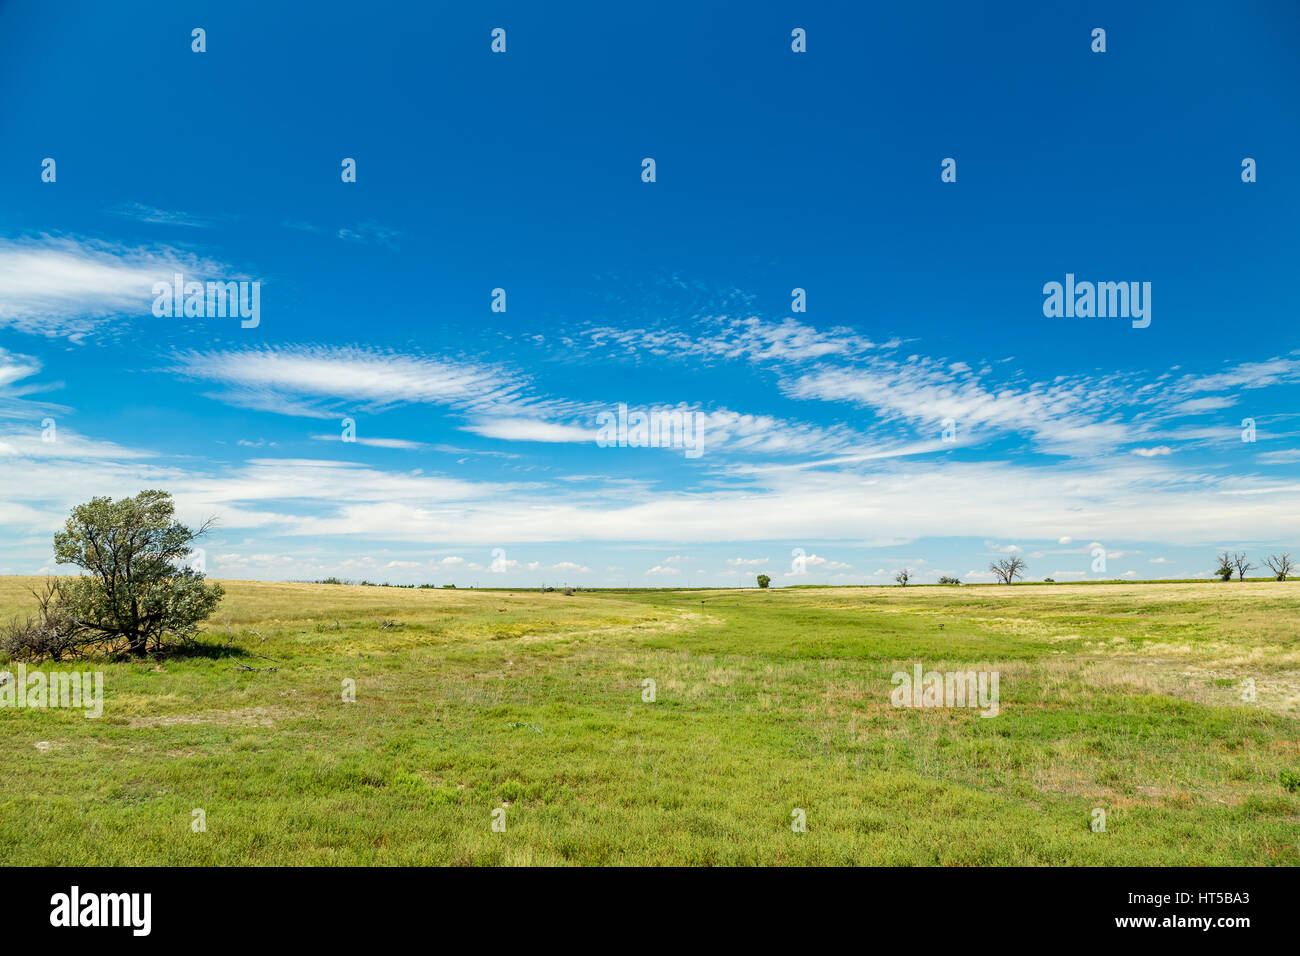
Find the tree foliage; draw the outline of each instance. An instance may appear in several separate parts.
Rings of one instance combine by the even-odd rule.
[[[1226,551],[1218,555],[1216,559],[1218,563],[1214,572],[1222,581],[1230,581],[1233,575],[1235,554]]]
[[[54,551],[58,563],[75,565],[89,573],[48,584],[37,621],[28,623],[64,649],[98,646],[142,656],[171,642],[192,639],[200,623],[214,611],[224,594],[220,585],[206,583],[202,571],[177,565],[192,553],[194,541],[211,527],[211,520],[195,531],[174,519],[175,503],[167,492],[151,490],[118,501],[102,496],[74,508],[62,531],[55,534]]]

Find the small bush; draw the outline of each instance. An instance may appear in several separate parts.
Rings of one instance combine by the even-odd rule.
[[[1283,787],[1290,792],[1300,792],[1300,774],[1285,770],[1280,771],[1280,781]]]
[[[101,639],[80,627],[68,613],[61,600],[61,587],[58,581],[48,579],[42,591],[31,591],[37,601],[37,616],[24,619],[15,618],[6,631],[0,634],[0,655],[12,660],[35,661],[47,658],[56,661],[75,654],[80,648],[99,643]]]
[[[46,621],[29,617],[24,621],[15,618],[7,630],[0,637],[0,654],[8,659],[22,661],[35,661],[47,658],[57,662],[76,648],[76,642],[68,632]]]

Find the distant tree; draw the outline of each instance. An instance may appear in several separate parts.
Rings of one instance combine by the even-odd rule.
[[[906,587],[911,575],[911,568],[905,568],[896,573],[894,580],[903,587]]]
[[[989,570],[996,575],[1002,584],[1011,584],[1017,577],[1022,577],[1027,565],[1025,561],[1018,556],[1013,555],[1007,558],[1001,559],[989,565]]]
[[[942,585],[959,585],[962,583],[960,579],[956,577],[946,576],[939,577],[938,583]]]
[[[1248,562],[1246,552],[1234,556],[1233,565],[1237,572],[1239,580],[1244,580],[1246,572],[1254,568],[1255,564]]]
[[[766,589],[769,587],[771,579],[769,575],[765,574],[759,574],[757,577],[757,582],[760,589]]]
[[[1216,559],[1218,563],[1216,568],[1214,574],[1224,581],[1231,581],[1233,573],[1235,554],[1226,551],[1218,555]]]
[[[191,555],[193,542],[213,525],[211,521],[194,530],[174,520],[174,499],[166,492],[152,490],[118,500],[100,496],[74,508],[63,530],[54,536],[54,553],[58,563],[77,565],[90,573],[59,583],[57,606],[60,616],[70,621],[80,634],[111,647],[122,645],[131,655],[142,656],[171,638],[190,639],[197,631],[198,625],[214,611],[225,593],[219,584],[205,584],[203,572],[176,564]]]
[[[1264,560],[1264,564],[1274,573],[1276,581],[1285,581],[1291,573],[1293,569],[1293,564],[1289,553],[1284,553],[1280,555],[1271,555]]]

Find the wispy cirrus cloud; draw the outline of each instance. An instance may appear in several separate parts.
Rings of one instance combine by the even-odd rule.
[[[0,348],[0,418],[31,418],[64,411],[64,407],[32,398],[32,396],[53,390],[58,385],[46,382],[26,381],[38,375],[43,369],[42,363],[34,357],[16,353]]]
[[[151,317],[153,284],[170,280],[177,271],[190,275],[228,275],[231,270],[210,260],[170,247],[131,247],[96,241],[43,236],[35,239],[0,240],[0,328],[10,327],[20,332],[50,336],[70,336],[75,340],[115,316]]]
[[[427,443],[395,438],[357,436],[348,440],[364,447],[370,447],[405,450],[420,450],[430,447]],[[342,442],[343,438],[341,434],[315,434],[310,436],[313,441],[329,441]]]
[[[782,382],[784,394],[796,399],[848,403],[871,409],[882,421],[900,421],[937,430],[949,419],[959,431],[1018,432],[1032,436],[1050,452],[1079,454],[1134,440],[1134,428],[1116,419],[1117,396],[1122,390],[1116,382],[1104,379],[1020,384],[991,382],[991,371],[914,355],[905,361],[875,361],[864,367],[820,367]]]
[[[346,241],[382,245],[394,249],[397,240],[401,235],[401,231],[367,221],[348,227],[340,228],[337,232],[337,237]]]
[[[352,405],[374,411],[410,404],[436,404],[470,411],[511,405],[518,401],[524,381],[503,368],[472,361],[435,358],[360,347],[311,346],[267,347],[249,349],[190,351],[179,354],[169,371],[224,387],[212,397],[240,406],[316,418],[332,417]]]
[[[172,226],[182,226],[194,228],[209,228],[214,224],[214,220],[193,215],[186,212],[162,209],[137,202],[126,202],[112,207],[108,210],[111,214],[145,223]]]
[[[879,344],[849,328],[838,327],[823,331],[789,317],[776,322],[752,316],[742,318],[709,316],[701,320],[695,328],[622,328],[603,326],[589,329],[584,333],[590,350],[615,354],[632,355],[643,353],[680,359],[715,360],[742,360],[756,362],[794,362],[821,359],[833,356],[849,357],[862,355],[874,350],[896,348],[901,340],[893,339]]]
[[[358,407],[373,412],[408,405],[440,405],[464,417],[463,431],[502,441],[590,444],[597,438],[597,414],[613,409],[613,404],[541,395],[532,377],[503,366],[456,358],[438,357],[355,346],[271,346],[252,349],[191,351],[178,354],[169,371],[221,387],[209,397],[240,407],[318,419],[332,418]],[[867,447],[867,436],[840,425],[825,426],[719,408],[705,410],[682,403],[675,407],[684,412],[698,412],[709,447],[725,447],[735,453],[770,455],[849,454]]]
[[[899,355],[897,338],[878,344],[846,328],[817,329],[793,318],[765,319],[751,316],[743,319],[706,317],[685,328],[596,328],[587,331],[589,351],[615,359],[675,362],[746,361],[771,373],[781,394],[791,400],[851,405],[869,410],[874,417],[857,432],[858,455],[836,448],[841,457],[828,462],[809,462],[794,467],[837,465],[986,444],[1002,436],[1017,435],[1031,440],[1041,453],[1071,457],[1094,457],[1124,446],[1143,444],[1134,454],[1164,455],[1176,449],[1154,441],[1204,444],[1224,441],[1232,432],[1214,417],[1240,400],[1235,391],[1300,383],[1300,353],[1240,364],[1209,374],[1161,372],[1059,375],[1035,380],[1006,365],[1008,359],[970,363],[920,354]],[[941,442],[929,440],[950,420],[956,429]],[[1192,424],[1196,418],[1209,418],[1213,424]],[[871,436],[864,452],[863,436]]]
[[[35,375],[41,370],[42,366],[39,361],[33,357],[10,352],[0,347],[0,393],[7,392],[13,393],[13,385],[17,382]]]
[[[1211,391],[1225,391],[1235,389],[1252,389],[1300,382],[1300,351],[1262,361],[1239,363],[1217,373],[1184,375],[1172,384],[1171,391],[1178,393],[1193,393]]]
[[[510,441],[524,441],[548,443],[591,443],[596,440],[597,428],[542,420],[535,418],[517,418],[482,418],[464,426],[464,430],[484,437]]]

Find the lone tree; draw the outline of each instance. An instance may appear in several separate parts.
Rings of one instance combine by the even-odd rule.
[[[1294,567],[1289,553],[1284,553],[1280,555],[1271,555],[1264,560],[1264,564],[1273,572],[1277,581],[1285,581],[1292,571]]]
[[[771,579],[769,575],[765,574],[759,574],[757,577],[757,582],[760,589],[766,589],[769,587]]]
[[[1018,556],[1012,556],[989,564],[989,570],[996,575],[1002,584],[1011,584],[1017,578],[1023,576],[1023,572],[1027,566],[1025,561]]]
[[[1224,581],[1230,581],[1233,575],[1235,554],[1225,551],[1217,556],[1218,563],[1214,573]]]
[[[1234,555],[1233,565],[1237,572],[1239,580],[1244,580],[1246,572],[1254,568],[1255,564],[1248,562],[1246,552]]]
[[[205,584],[203,572],[176,564],[191,555],[193,542],[212,527],[211,519],[194,531],[174,519],[175,506],[170,493],[149,489],[132,498],[97,497],[74,509],[63,530],[54,536],[54,550],[58,563],[77,565],[90,573],[59,583],[57,603],[58,614],[86,638],[85,642],[121,646],[137,657],[162,647],[168,638],[187,640],[197,632],[198,624],[213,612],[225,593],[219,584]]]
[[[895,575],[895,581],[902,586],[906,587],[911,575],[911,568],[904,568]]]

